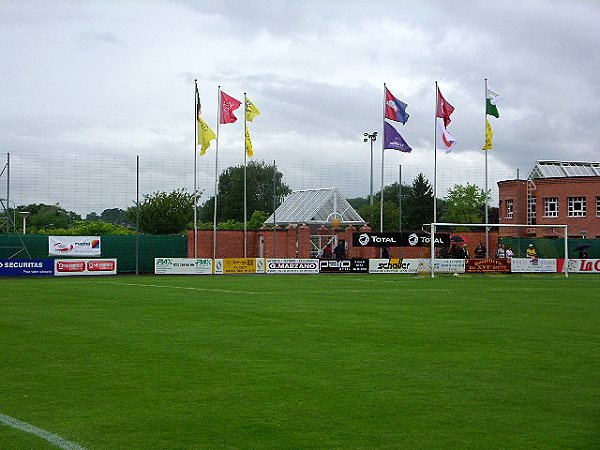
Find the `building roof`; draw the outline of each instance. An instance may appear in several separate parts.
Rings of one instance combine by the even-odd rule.
[[[293,191],[264,223],[280,225],[295,224],[304,224],[329,225],[334,218],[338,219],[341,225],[362,225],[366,223],[362,218],[339,192],[336,188],[321,188]]]
[[[560,178],[573,177],[596,177],[600,176],[600,162],[577,162],[555,161],[537,161],[530,173],[527,179],[553,178],[560,177]]]

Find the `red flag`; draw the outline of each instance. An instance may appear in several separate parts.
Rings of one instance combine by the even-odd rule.
[[[438,87],[437,94],[437,109],[436,116],[443,119],[446,128],[451,121],[450,116],[455,109],[452,105],[447,102],[442,95]]]
[[[221,113],[220,124],[234,123],[237,119],[233,113],[236,109],[240,107],[241,102],[234,98],[221,91],[221,97],[220,101],[221,105]]]

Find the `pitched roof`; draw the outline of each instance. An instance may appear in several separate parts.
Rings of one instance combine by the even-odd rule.
[[[557,177],[565,178],[566,177],[581,177],[600,176],[600,162],[577,162],[555,161],[537,161],[529,174],[528,179],[552,178]]]
[[[366,224],[364,220],[340,193],[336,188],[319,188],[321,189],[294,190],[265,222],[265,224],[275,224],[279,225],[290,224],[306,224],[329,225],[334,218],[338,219],[342,225],[361,225]]]

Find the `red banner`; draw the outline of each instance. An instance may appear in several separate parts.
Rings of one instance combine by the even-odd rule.
[[[466,273],[511,273],[511,264],[509,259],[493,258],[486,258],[484,259],[470,259],[466,260],[465,269]]]

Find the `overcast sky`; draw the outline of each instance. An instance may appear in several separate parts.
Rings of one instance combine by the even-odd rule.
[[[436,80],[455,110],[449,128],[459,143],[452,154],[437,154],[440,167],[457,167],[456,182],[470,182],[461,175],[462,168],[483,167],[484,113],[484,77],[502,96],[499,119],[491,118],[495,148],[488,154],[493,173],[527,173],[537,160],[598,161],[600,101],[598,76],[600,72],[600,2],[595,0],[411,1],[259,1],[60,1],[0,0],[0,152],[9,152],[21,162],[40,155],[142,155],[191,161],[194,142],[194,78],[198,81],[205,121],[216,130],[217,86],[241,101],[244,91],[263,113],[250,124],[256,159],[294,163],[310,161],[337,164],[369,164],[369,150],[362,133],[382,130],[383,82],[394,95],[408,104],[409,122],[396,127],[414,150],[409,155],[386,150],[386,166],[432,167]],[[242,113],[237,123],[220,127],[222,161],[242,162]],[[381,164],[380,140],[376,141],[376,164]],[[214,165],[214,144],[205,158]]]

